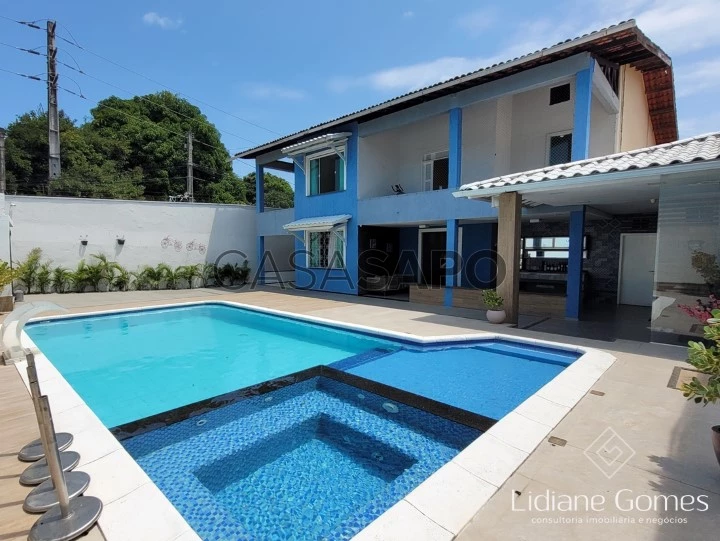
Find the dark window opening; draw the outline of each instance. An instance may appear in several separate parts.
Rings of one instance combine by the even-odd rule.
[[[551,136],[550,141],[549,155],[548,164],[551,166],[570,162],[572,159],[572,134],[570,133],[563,135],[557,135]]]
[[[309,195],[315,195],[342,191],[345,189],[344,182],[344,164],[342,159],[335,154],[310,159],[310,169],[309,171],[310,185]]]
[[[449,158],[441,158],[433,161],[433,190],[448,189],[449,169]]]
[[[570,83],[550,88],[550,105],[552,105],[568,101],[570,100]]]

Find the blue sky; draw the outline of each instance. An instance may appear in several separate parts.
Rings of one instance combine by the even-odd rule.
[[[68,2],[46,1],[20,2],[1,0],[0,15],[20,20],[57,19],[61,36],[186,95],[204,101],[230,114],[198,104],[223,133],[224,144],[234,152],[455,75],[521,55],[627,18],[636,18],[642,30],[674,59],[681,137],[720,129],[720,108],[716,101],[720,83],[720,0],[596,0],[588,5],[562,0],[551,3],[511,0],[491,6],[486,2],[442,0],[366,0],[359,2],[276,0],[272,2],[198,2],[180,1]],[[88,96],[89,101],[61,92],[61,108],[81,122],[95,102],[113,93],[122,97],[161,90],[161,86],[122,69],[61,40],[59,59],[101,80],[132,92],[124,92],[61,66],[61,86]],[[45,85],[0,71],[0,126],[11,122],[16,115],[45,104]],[[30,48],[44,45],[44,33],[0,18],[0,43]],[[30,74],[44,74],[44,59],[0,45],[0,69]],[[236,163],[237,173],[246,174],[251,168]]]

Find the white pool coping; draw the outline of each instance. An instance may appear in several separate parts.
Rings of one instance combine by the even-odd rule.
[[[595,349],[554,342],[487,332],[425,337],[228,301],[206,300],[40,317],[30,321],[43,321],[212,304],[220,304],[272,315],[395,339],[422,345],[496,339],[581,353],[580,357],[397,503],[355,536],[354,540],[416,540],[449,541],[461,530],[590,389],[616,359],[608,353]],[[104,507],[98,523],[108,541],[188,541],[201,539],[150,478],[127,452],[23,330],[21,343],[34,351],[41,391],[49,397],[56,430],[72,432],[75,438],[71,448],[80,453],[81,458],[77,470],[89,473],[92,481],[86,494],[96,496],[103,501]],[[15,365],[27,387],[26,360]]]

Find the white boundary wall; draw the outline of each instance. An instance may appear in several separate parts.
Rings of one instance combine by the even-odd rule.
[[[214,262],[224,251],[237,250],[245,253],[252,269],[256,270],[256,214],[253,206],[86,199],[5,195],[5,209],[11,220],[11,248],[13,261],[23,260],[33,247],[41,247],[45,259],[53,260],[53,265],[61,265],[73,269],[82,258],[91,263],[91,254],[103,253],[132,271],[146,264],[153,266],[162,262],[174,267],[181,265]],[[239,254],[230,254],[222,259],[221,263],[243,261]],[[118,245],[117,238],[125,238],[124,245]],[[188,243],[195,241],[194,249],[188,250]],[[199,249],[201,245],[206,246],[204,255]],[[87,245],[83,246],[80,239],[87,239]]]

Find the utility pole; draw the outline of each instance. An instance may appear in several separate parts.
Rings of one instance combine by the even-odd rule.
[[[6,178],[5,155],[5,145],[6,131],[4,128],[0,128],[0,193],[4,194],[6,191]]]
[[[187,182],[186,193],[188,198],[190,202],[194,202],[194,191],[193,186],[194,182],[193,163],[193,136],[191,130],[187,135],[187,149],[188,153],[187,162]]]
[[[55,37],[56,22],[48,20],[47,23],[47,76],[48,98],[48,136],[49,145],[48,164],[49,168],[48,173],[48,186],[52,180],[58,178],[61,173],[60,150],[60,130],[57,93],[58,87],[58,78],[56,62],[57,52]]]

